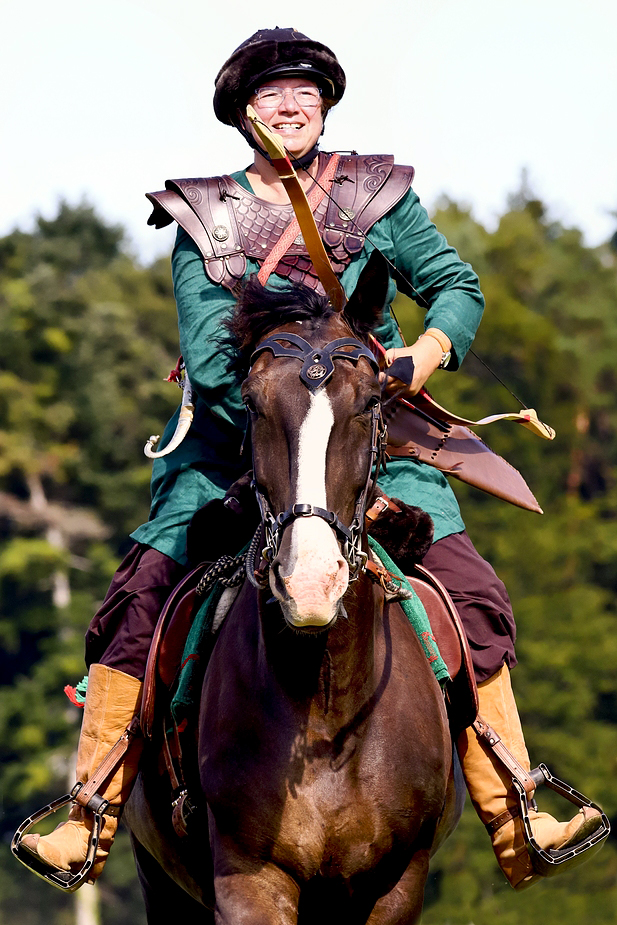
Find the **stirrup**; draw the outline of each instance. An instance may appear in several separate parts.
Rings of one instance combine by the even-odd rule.
[[[94,863],[101,831],[104,823],[103,816],[107,814],[116,815],[116,807],[113,807],[103,798],[96,794],[89,802],[87,807],[92,811],[94,820],[84,863],[76,873],[53,867],[21,844],[22,838],[40,821],[70,803],[75,803],[75,798],[84,784],[78,782],[71,792],[45,806],[24,821],[16,831],[11,843],[11,851],[16,858],[38,876],[64,892],[74,892],[87,880]]]
[[[526,846],[529,853],[534,871],[544,877],[551,877],[567,869],[575,867],[594,856],[600,849],[611,831],[608,818],[599,806],[565,783],[554,777],[542,762],[538,767],[529,772],[537,787],[544,785],[559,794],[579,808],[589,807],[598,810],[602,816],[600,826],[590,835],[582,841],[564,849],[543,849],[534,837],[528,811],[528,800],[523,786],[515,777],[512,782],[518,793]]]

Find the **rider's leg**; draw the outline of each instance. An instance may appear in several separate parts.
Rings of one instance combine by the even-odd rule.
[[[87,634],[87,661],[97,660],[90,667],[83,720],[77,756],[77,780],[86,783],[130,724],[140,707],[142,685],[150,643],[159,614],[167,598],[187,570],[171,559],[148,546],[133,548],[116,573],[104,602],[94,618]],[[93,820],[91,813],[75,804],[71,810],[68,822],[60,825],[49,836],[25,835],[22,845],[53,867],[76,871],[85,861]],[[121,807],[129,797],[138,769],[143,740],[137,737],[131,743],[121,764],[97,791],[115,807]],[[93,881],[100,875],[117,829],[117,817],[105,815],[95,863],[88,878]]]
[[[516,664],[514,645],[516,630],[511,606],[505,587],[489,564],[478,554],[466,533],[458,533],[437,541],[422,562],[446,587],[457,607],[468,638],[478,684],[479,715],[498,732],[504,744],[527,771],[530,767],[517,707],[511,688],[508,668]],[[505,812],[518,806],[518,798],[509,776],[490,748],[480,743],[470,727],[459,737],[458,750],[471,799],[483,823],[488,825],[497,859],[505,875],[513,887],[523,889],[538,879],[525,846],[521,818],[508,819],[495,831],[490,824]],[[544,850],[563,847],[569,843],[575,844],[585,838],[601,824],[601,818],[597,811],[587,809],[566,823],[559,823],[548,814],[529,812],[534,836]]]
[[[140,704],[142,683],[131,676],[99,664],[90,667],[84,714],[77,754],[76,776],[78,781],[86,783],[128,727]],[[67,823],[60,824],[50,835],[27,834],[22,841],[22,845],[52,867],[67,871],[79,869],[84,863],[93,826],[93,814],[76,803],[72,806]],[[127,800],[138,769],[142,741],[139,736],[131,744],[120,767],[100,785],[97,791],[115,807],[121,807]],[[106,814],[100,835],[95,863],[90,872],[89,882],[93,882],[100,874],[115,836],[119,818]]]
[[[541,877],[534,872],[524,839],[522,820],[518,814],[519,801],[507,772],[491,750],[478,739],[471,726],[459,736],[457,747],[467,785],[473,805],[481,820],[488,828],[497,860],[505,876],[515,889],[525,889]],[[504,665],[494,676],[478,685],[479,713],[483,720],[499,732],[502,741],[526,771],[531,770],[519,717],[510,682],[508,667]],[[585,806],[569,822],[559,822],[547,813],[529,810],[530,823],[535,838],[544,850],[565,848],[578,843],[594,832],[601,825],[601,814],[596,810]]]

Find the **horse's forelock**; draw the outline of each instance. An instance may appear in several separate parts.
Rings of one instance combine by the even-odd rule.
[[[234,346],[244,358],[251,354],[258,342],[272,330],[287,321],[311,321],[319,322],[327,319],[335,314],[327,298],[300,284],[284,290],[269,290],[262,286],[254,274],[243,288],[231,318],[225,323]]]
[[[332,306],[327,298],[304,285],[297,283],[283,290],[266,289],[253,274],[243,287],[232,315],[224,324],[228,336],[221,342],[233,358],[232,365],[241,375],[246,373],[251,355],[259,342],[273,330],[287,322],[294,321],[310,322],[305,333],[310,335],[311,331],[323,322],[340,315]],[[370,317],[363,317],[360,311],[356,312],[352,310],[349,314],[344,311],[342,316],[355,335],[365,341],[379,320],[379,309],[373,311]],[[351,306],[356,304],[352,296]]]

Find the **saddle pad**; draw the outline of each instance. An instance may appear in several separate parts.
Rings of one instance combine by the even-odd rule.
[[[217,582],[202,602],[193,620],[184,649],[177,687],[171,703],[171,711],[175,722],[178,726],[198,708],[200,689],[204,671],[210,654],[209,641],[214,642],[212,627],[218,603],[225,590],[221,583]]]
[[[441,655],[423,603],[403,573],[377,541],[369,535],[368,538],[369,546],[376,554],[385,567],[400,581],[401,586],[414,594],[411,599],[399,601],[400,605],[417,635],[432,669],[440,684],[445,684],[450,678],[448,668]]]
[[[214,642],[213,623],[219,602],[225,590],[218,582],[204,599],[193,619],[184,649],[178,683],[171,705],[171,711],[177,725],[190,717],[198,702],[203,673],[209,657],[210,642]],[[386,567],[400,579],[402,585],[413,592],[413,599],[400,602],[407,617],[417,634],[433,671],[438,681],[443,684],[450,679],[449,671],[439,651],[424,605],[406,578],[378,543],[369,536],[369,543]]]

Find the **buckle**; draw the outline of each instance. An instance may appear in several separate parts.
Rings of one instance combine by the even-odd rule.
[[[372,522],[378,519],[389,507],[389,502],[385,497],[381,496],[377,498],[366,512],[365,516]]]
[[[184,788],[172,803],[172,824],[175,832],[178,837],[183,838],[188,836],[192,818],[194,822],[195,815],[199,810],[192,800],[186,788]]]
[[[64,892],[74,892],[87,880],[94,862],[103,823],[104,806],[93,814],[93,826],[84,863],[77,872],[67,871],[51,866],[36,854],[32,852],[22,844],[23,837],[36,825],[43,819],[61,809],[68,804],[75,802],[76,787],[71,792],[47,805],[26,819],[16,831],[11,843],[11,851],[17,859],[39,877]]]
[[[515,778],[512,782],[518,793],[525,840],[534,870],[543,877],[551,877],[567,869],[577,866],[593,857],[600,849],[610,833],[610,822],[601,808],[573,788],[553,776],[544,763],[529,773],[539,786],[545,785],[579,808],[589,807],[600,811],[600,825],[588,836],[577,843],[563,849],[543,849],[534,838],[529,817],[528,804],[524,788]]]

